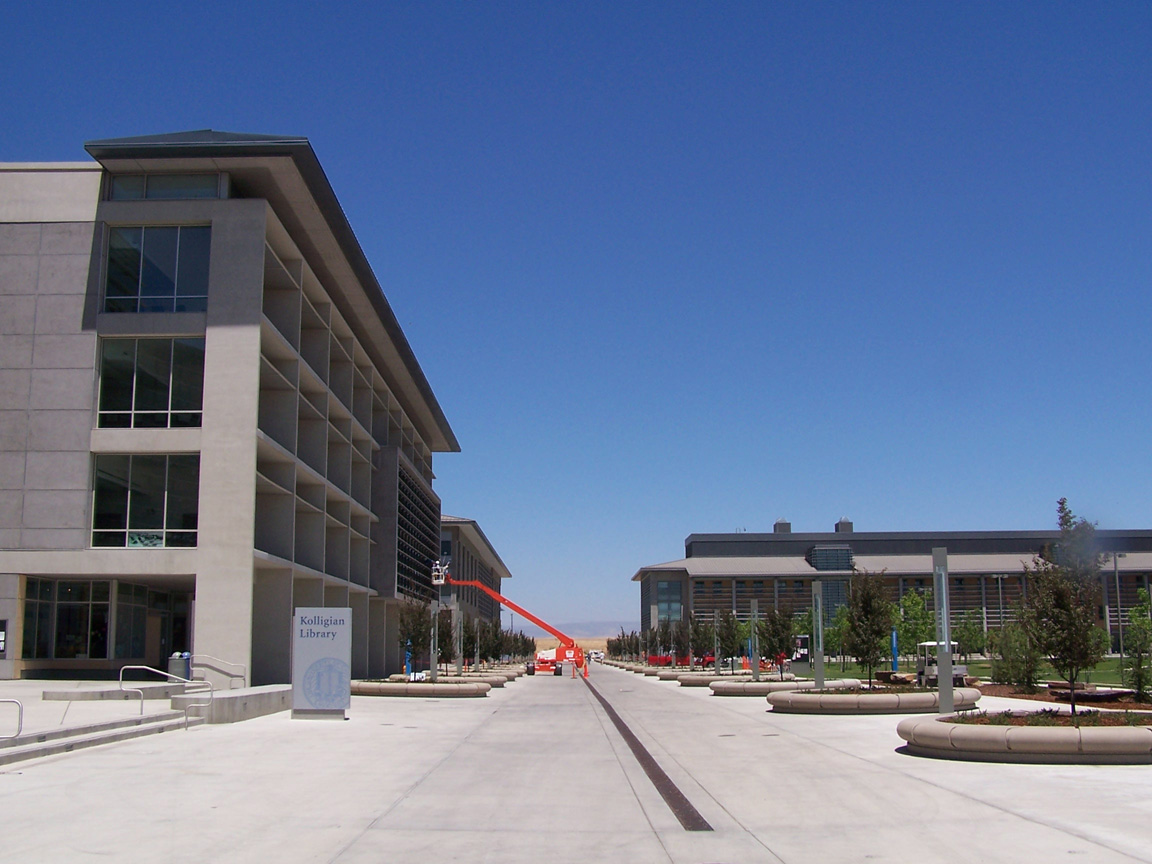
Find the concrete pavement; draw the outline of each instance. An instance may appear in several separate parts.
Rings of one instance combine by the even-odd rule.
[[[567,677],[525,677],[478,700],[354,698],[350,721],[292,721],[283,713],[228,726],[204,726],[0,768],[0,862],[113,860],[132,862],[234,861],[413,862],[697,862],[1017,862],[1033,855],[1099,862],[1152,861],[1152,774],[1147,766],[1006,766],[918,759],[898,752],[897,717],[818,717],[770,714],[763,698],[727,698],[596,665],[591,680],[714,831],[685,832],[584,683]],[[0,698],[9,686],[27,687],[30,682],[0,682]]]

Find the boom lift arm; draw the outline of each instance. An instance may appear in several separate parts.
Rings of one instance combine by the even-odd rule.
[[[573,639],[522,607],[506,598],[491,588],[476,580],[458,580],[445,572],[444,577],[447,583],[456,586],[465,586],[477,588],[507,608],[517,613],[548,632],[559,640],[561,645],[573,652],[570,657],[578,667],[582,667],[584,663],[583,652]]]

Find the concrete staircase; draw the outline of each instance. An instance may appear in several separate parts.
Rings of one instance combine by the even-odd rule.
[[[23,734],[18,737],[0,740],[0,766],[24,760],[70,752],[76,750],[185,728],[185,713],[181,711],[165,711],[152,714]],[[200,725],[205,722],[202,718],[189,717],[188,726]]]

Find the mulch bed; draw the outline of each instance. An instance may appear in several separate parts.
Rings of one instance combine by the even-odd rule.
[[[1058,699],[1049,689],[1041,688],[1034,693],[1026,693],[1011,685],[1001,684],[983,684],[978,687],[983,695],[1047,702],[1068,706],[1068,698]],[[1152,703],[1138,702],[1131,696],[1123,696],[1115,700],[1099,701],[1094,699],[1090,702],[1077,699],[1077,711],[1090,707],[1121,710],[1152,711]]]
[[[1037,712],[1011,712],[989,713],[981,711],[967,713],[954,718],[949,718],[947,722],[969,725],[985,725],[1031,727],[1111,727],[1144,726],[1152,725],[1152,714],[1140,714],[1127,712],[1119,713],[1101,712],[1093,710],[1079,710],[1075,717],[1068,713],[1061,713],[1054,709],[1043,709]]]

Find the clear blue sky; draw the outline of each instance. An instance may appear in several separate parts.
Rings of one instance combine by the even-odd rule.
[[[1054,528],[1057,497],[1105,528],[1152,528],[1148,335],[1152,321],[1152,3],[198,3],[4,4],[5,51],[0,59],[0,161],[81,160],[83,140],[203,128],[309,137],[464,449],[434,461],[445,512],[477,519],[514,573],[507,593],[555,622],[638,619],[637,567],[680,557],[688,533],[767,529],[782,516],[798,531],[828,530],[844,515],[860,530]]]

